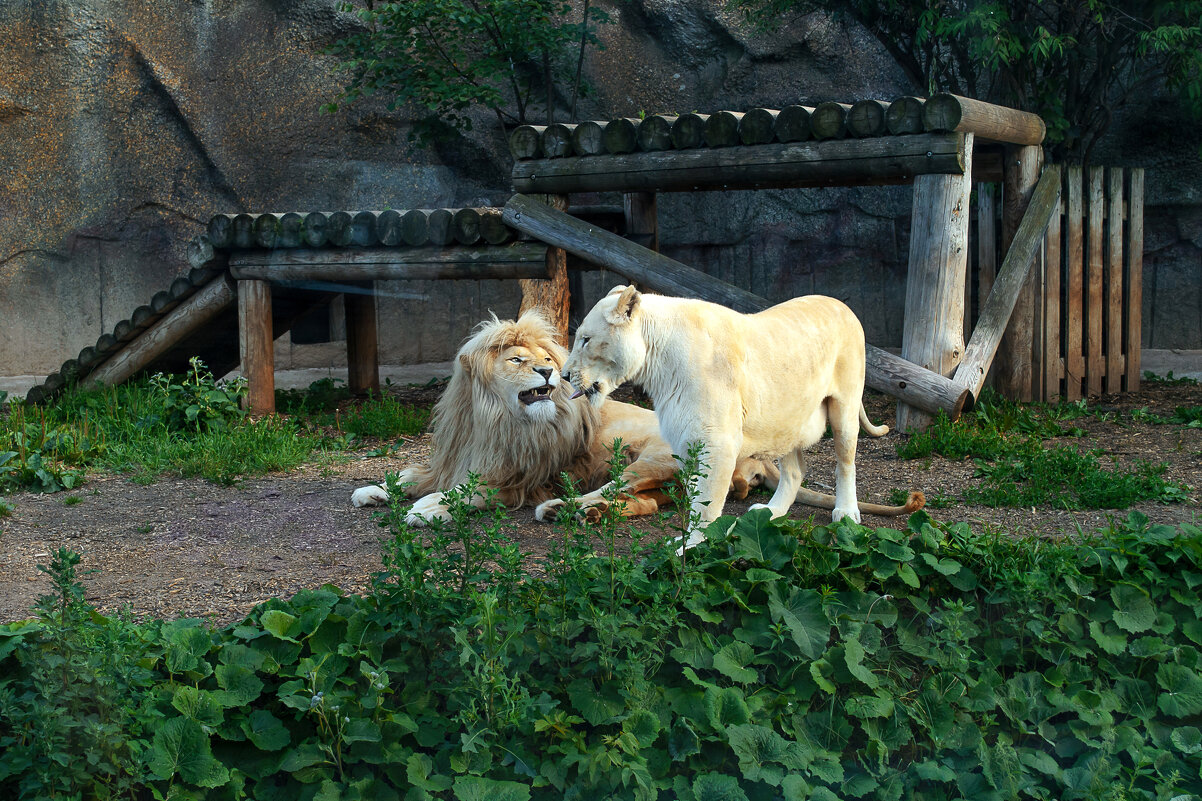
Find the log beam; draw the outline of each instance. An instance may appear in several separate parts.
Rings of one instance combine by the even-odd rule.
[[[502,278],[546,278],[545,256],[547,249],[545,245],[532,243],[516,243],[509,246],[446,248],[316,250],[300,249],[267,253],[240,253],[232,255],[229,263],[231,274],[239,280],[251,279],[280,281],[327,280],[361,281],[410,279],[419,280]]]
[[[941,376],[949,376],[961,359],[964,349],[964,290],[968,261],[968,224],[972,182],[970,170],[958,176],[932,175],[918,176],[914,181],[909,259],[903,328],[901,357]],[[930,425],[929,413],[900,402],[897,409],[897,429],[903,431],[922,431]],[[967,150],[971,152],[972,134],[968,134]]]
[[[968,160],[964,136],[956,132],[908,136],[797,142],[722,148],[676,150],[516,162],[511,176],[517,193],[563,193],[597,191],[683,191],[730,188],[738,189],[905,183],[922,174],[963,174]],[[678,118],[673,130],[674,137],[682,121],[701,115],[685,115]],[[703,130],[704,120],[695,122]]]
[[[952,94],[940,93],[926,100],[923,106],[923,123],[926,131],[952,131],[975,134],[978,138],[1025,146],[1042,144],[1047,129],[1042,119],[1036,114]]]
[[[548,207],[534,199],[518,194],[510,198],[503,211],[506,223],[540,240],[614,272],[650,291],[711,301],[744,313],[754,313],[772,305],[770,301],[647,249],[616,235]],[[970,406],[971,398],[966,390],[948,379],[921,368],[881,349],[867,345],[867,385],[931,412],[943,410],[953,419]]]
[[[88,382],[109,385],[119,384],[142,370],[159,356],[166,352],[181,338],[205,325],[236,300],[236,292],[231,280],[221,275],[145,330],[139,336],[92,371],[88,377]],[[100,349],[94,349],[87,357],[92,358]],[[85,354],[81,352],[81,363]]]

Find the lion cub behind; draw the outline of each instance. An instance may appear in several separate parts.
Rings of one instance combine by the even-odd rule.
[[[779,459],[780,481],[766,506],[775,518],[786,514],[798,496],[805,473],[804,450],[819,440],[829,422],[833,433],[837,466],[833,519],[861,520],[855,485],[855,459],[859,427],[876,437],[887,433],[888,427],[871,425],[861,404],[865,377],[865,340],[861,323],[845,304],[826,296],[802,296],[749,316],[702,300],[642,294],[633,287],[618,286],[596,304],[580,325],[562,375],[596,405],[626,380],[641,385],[653,399],[662,435],[675,453],[684,454],[692,442],[702,442],[708,471],[698,486],[694,506],[703,527],[721,514],[729,477],[740,458]],[[702,541],[700,528],[689,535],[685,548]]]

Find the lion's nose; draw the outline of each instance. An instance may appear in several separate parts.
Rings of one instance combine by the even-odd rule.
[[[535,372],[542,376],[548,382],[553,372],[552,368],[544,367],[535,367]]]

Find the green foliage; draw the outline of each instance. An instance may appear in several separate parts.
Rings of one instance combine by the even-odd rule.
[[[996,0],[970,3],[880,2],[873,0],[761,0],[736,4],[750,19],[778,21],[785,12],[822,10],[852,19],[874,34],[909,77],[916,91],[924,95],[944,91],[985,99],[1038,113],[1048,125],[1047,139],[1055,161],[1087,161],[1099,138],[1105,134],[1116,111],[1129,100],[1165,84],[1195,116],[1202,115],[1202,5],[1198,0]]]
[[[422,115],[409,135],[423,145],[453,129],[471,130],[470,109],[479,106],[492,110],[503,123],[526,123],[540,102],[546,122],[552,122],[559,92],[571,96],[570,107],[574,116],[576,99],[582,89],[580,66],[585,48],[599,44],[589,26],[609,21],[607,13],[585,1],[580,17],[572,20],[573,6],[561,0],[408,0],[404,2],[341,2],[340,11],[354,12],[362,25],[330,47],[348,77],[340,103],[381,93],[392,108],[407,105]]]
[[[1149,371],[1145,371],[1142,380],[1146,383],[1168,386],[1195,386],[1199,384],[1198,380],[1188,376],[1179,377],[1175,377],[1173,371],[1169,370],[1164,377]]]
[[[1084,404],[1053,406],[1014,403],[986,393],[974,411],[954,423],[941,413],[927,430],[913,435],[896,449],[902,459],[927,458],[936,454],[952,459],[975,459],[978,482],[963,492],[963,500],[988,506],[1026,507],[1044,505],[1075,509],[1123,509],[1141,501],[1180,502],[1188,499],[1186,489],[1164,479],[1165,466],[1140,461],[1131,470],[1102,464],[1103,450],[1088,451],[1064,445],[1045,446],[1044,440],[1083,434],[1080,429],[1063,427],[1060,422],[1089,412]],[[928,504],[933,500],[945,502],[951,500],[941,493]],[[1178,410],[1184,425],[1188,410]]]
[[[324,378],[311,382],[306,390],[288,389],[276,389],[275,394],[276,412],[289,415],[310,415],[333,412],[341,403],[352,396],[344,381],[332,378]]]
[[[218,383],[197,356],[189,360],[191,371],[182,376],[166,375],[158,372],[150,378],[149,385],[156,395],[162,410],[161,424],[169,431],[193,430],[198,432],[224,430],[245,417],[242,406],[247,394],[246,380],[241,378],[229,383]],[[146,422],[158,422],[152,419]]]
[[[429,423],[430,409],[402,403],[390,395],[384,395],[380,397],[373,397],[349,407],[341,417],[339,425],[342,430],[359,437],[369,437],[381,439],[392,439],[403,436],[413,436],[422,432]]]
[[[616,515],[593,533],[568,509],[563,539],[543,563],[510,554],[502,512],[475,513],[470,483],[449,500],[454,525],[439,532],[409,529],[398,506],[380,517],[392,533],[386,565],[369,596],[353,598],[329,586],[266,602],[236,626],[214,632],[191,620],[134,626],[94,615],[82,601],[72,553],[55,554],[56,593],[39,606],[39,621],[0,627],[0,796],[18,798],[77,793],[87,797],[552,799],[613,797],[637,799],[1174,798],[1202,791],[1202,601],[1202,528],[1154,526],[1138,514],[1080,542],[975,535],[965,524],[942,526],[920,511],[904,530],[772,521],[765,510],[717,520],[683,564],[670,542],[634,543],[628,556],[608,546]]]

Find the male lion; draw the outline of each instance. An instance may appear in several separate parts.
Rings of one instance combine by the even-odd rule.
[[[409,466],[398,474],[408,496],[418,498],[406,520],[420,526],[433,519],[449,520],[443,492],[468,480],[470,472],[480,476],[481,490],[472,500],[478,507],[485,504],[484,490],[496,490],[496,502],[511,508],[540,503],[535,516],[542,521],[562,505],[560,475],[566,471],[580,490],[589,491],[579,499],[586,518],[596,520],[608,503],[602,495],[613,441],[620,438],[630,464],[624,469],[624,516],[651,514],[669,500],[662,488],[678,469],[671,450],[660,436],[654,411],[612,400],[600,405],[572,400],[571,386],[560,380],[560,369],[567,355],[550,324],[537,311],[529,311],[515,321],[493,319],[483,322],[460,349],[449,384],[434,409],[432,420],[433,451],[428,463]],[[733,463],[725,474],[740,499],[775,469],[770,465],[747,459],[736,473]],[[387,502],[386,489],[373,485],[354,490],[351,502],[357,507]]]
[[[626,380],[641,385],[653,399],[662,435],[674,453],[683,454],[692,442],[702,442],[709,472],[698,484],[694,505],[701,527],[691,532],[683,548],[702,541],[701,528],[721,515],[726,480],[740,459],[778,460],[779,482],[769,503],[752,506],[769,508],[774,518],[785,515],[794,501],[808,502],[809,492],[798,493],[805,473],[804,450],[819,440],[830,423],[837,462],[833,521],[845,517],[861,521],[855,486],[855,455],[860,425],[872,436],[887,434],[888,426],[872,426],[861,404],[865,377],[865,339],[861,325],[848,306],[824,295],[795,298],[750,316],[701,300],[641,294],[633,287],[618,286],[596,304],[579,327],[563,375],[596,405]],[[913,495],[908,506],[892,508],[894,514],[922,506]]]

